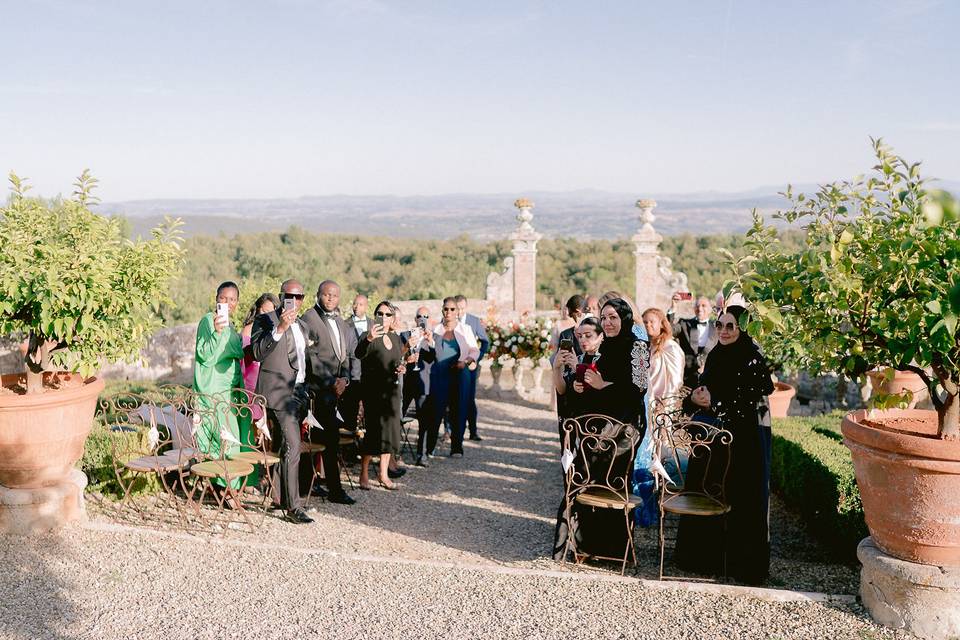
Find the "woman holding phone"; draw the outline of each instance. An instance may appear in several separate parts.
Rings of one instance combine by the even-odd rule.
[[[241,370],[244,388],[251,392],[256,392],[260,363],[253,359],[252,351],[246,349],[251,343],[252,327],[257,316],[266,313],[271,313],[281,305],[279,299],[274,293],[263,293],[250,308],[244,322],[240,335],[245,352],[244,358],[241,362]],[[252,421],[257,422],[263,416],[262,409],[259,405],[253,405],[251,409]]]
[[[599,358],[599,350],[603,341],[603,332],[598,319],[593,317],[583,318],[575,331],[575,337],[583,352],[580,356],[576,355],[572,344],[568,346],[563,344],[556,357],[553,370],[555,390],[562,400],[558,405],[561,421],[561,441],[562,439],[562,420],[569,417],[575,417],[588,413],[600,412],[598,407],[591,406],[596,399],[595,395],[583,387],[586,370],[591,368],[595,369]]]
[[[243,392],[231,392],[236,388],[242,387],[241,362],[244,356],[241,338],[229,321],[236,309],[239,298],[239,288],[234,282],[226,281],[218,287],[216,297],[216,311],[207,313],[201,320],[198,327],[195,351],[194,388],[199,394],[197,403],[201,410],[202,422],[196,434],[197,445],[201,452],[213,458],[239,450],[239,445],[229,443],[231,439],[237,442],[250,442],[251,415],[248,411],[238,413],[225,409],[224,403],[244,404],[247,400]],[[256,470],[247,480],[250,486],[257,486]],[[214,479],[215,486],[224,487],[222,480]],[[232,489],[239,488],[240,481],[234,479]],[[234,498],[230,496],[227,503],[232,505]]]
[[[361,335],[355,352],[361,363],[361,395],[364,411],[366,431],[361,448],[361,468],[359,482],[361,490],[371,489],[369,478],[369,462],[374,455],[379,455],[378,483],[385,489],[395,490],[398,486],[389,479],[390,457],[398,455],[401,442],[401,380],[405,371],[400,336],[395,330],[396,310],[388,301],[382,301],[375,307],[374,320],[369,330]]]

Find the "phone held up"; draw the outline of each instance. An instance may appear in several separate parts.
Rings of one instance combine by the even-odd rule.
[[[690,292],[685,292],[681,291],[676,293],[678,293],[679,300],[686,301],[692,300],[692,293]]]
[[[564,338],[560,340],[559,346],[559,350],[564,351],[573,351],[574,349],[573,340],[569,338]]]
[[[581,363],[577,365],[575,373],[575,381],[582,383],[584,383],[585,379],[585,374],[587,370],[597,371],[596,363],[592,363],[588,364]]]
[[[284,312],[291,310],[295,308],[295,300],[292,298],[285,297],[283,301],[283,308]]]
[[[229,308],[228,304],[224,303],[217,303],[216,308],[216,315],[224,322],[229,323]]]

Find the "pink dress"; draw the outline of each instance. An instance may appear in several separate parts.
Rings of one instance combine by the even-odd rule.
[[[260,369],[260,363],[254,360],[251,355],[245,354],[241,364],[241,371],[243,380],[244,388],[255,393]],[[262,416],[262,408],[258,405],[254,405],[251,410],[252,416],[252,422],[258,421]],[[251,336],[241,336],[243,347],[249,346],[251,342]]]

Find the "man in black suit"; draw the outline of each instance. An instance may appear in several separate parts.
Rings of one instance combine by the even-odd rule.
[[[477,364],[481,361],[489,350],[490,342],[480,317],[467,313],[467,298],[461,294],[456,296],[456,302],[460,321],[471,328],[478,341],[480,352],[477,358]],[[470,433],[469,440],[474,441],[482,441],[477,430],[477,417],[476,392],[479,373],[479,363],[474,369],[465,371],[464,375],[470,376],[467,403],[467,425]]]
[[[255,320],[251,336],[252,357],[261,364],[256,392],[266,397],[267,415],[272,433],[272,439],[281,459],[280,463],[274,466],[274,487],[280,487],[280,507],[286,511],[285,519],[295,523],[309,523],[314,521],[305,513],[299,490],[300,443],[301,423],[308,411],[308,396],[306,384],[306,359],[307,329],[297,317],[304,297],[304,290],[301,283],[293,279],[283,282],[281,289],[281,307],[273,312],[260,315]]]
[[[354,299],[352,305],[352,314],[347,322],[350,327],[355,333],[355,337],[359,339],[362,334],[368,330],[371,324],[371,319],[367,316],[368,304],[368,297],[362,294],[358,294]]]
[[[676,319],[674,305],[682,298],[679,292],[674,294],[667,315],[672,324],[673,334],[685,355],[684,378],[684,385],[692,389],[699,386],[699,376],[708,355],[717,342],[716,330],[711,320],[712,307],[711,302],[708,298],[702,296],[697,298],[694,304],[695,317]]]
[[[426,468],[428,454],[432,454],[436,445],[438,433],[434,426],[432,406],[429,400],[431,367],[436,358],[435,342],[432,330],[429,325],[429,309],[421,306],[416,313],[416,328],[413,332],[401,332],[401,339],[412,349],[406,359],[406,370],[403,383],[403,410],[401,415],[406,415],[410,402],[414,403],[418,424],[417,458],[415,464]],[[412,344],[412,339],[417,339],[416,345]]]
[[[306,312],[301,321],[308,330],[311,340],[307,348],[307,383],[313,397],[313,412],[322,429],[318,439],[326,446],[322,454],[329,501],[341,504],[354,504],[355,500],[346,494],[341,485],[338,453],[341,421],[337,416],[337,404],[350,385],[359,383],[359,362],[355,356],[357,340],[352,330],[339,314],[340,288],[336,282],[327,279],[318,286],[316,305]]]

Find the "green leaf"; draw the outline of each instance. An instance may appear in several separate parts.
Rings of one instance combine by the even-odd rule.
[[[934,300],[929,302],[924,306],[934,314],[941,314],[941,306],[939,301]]]

